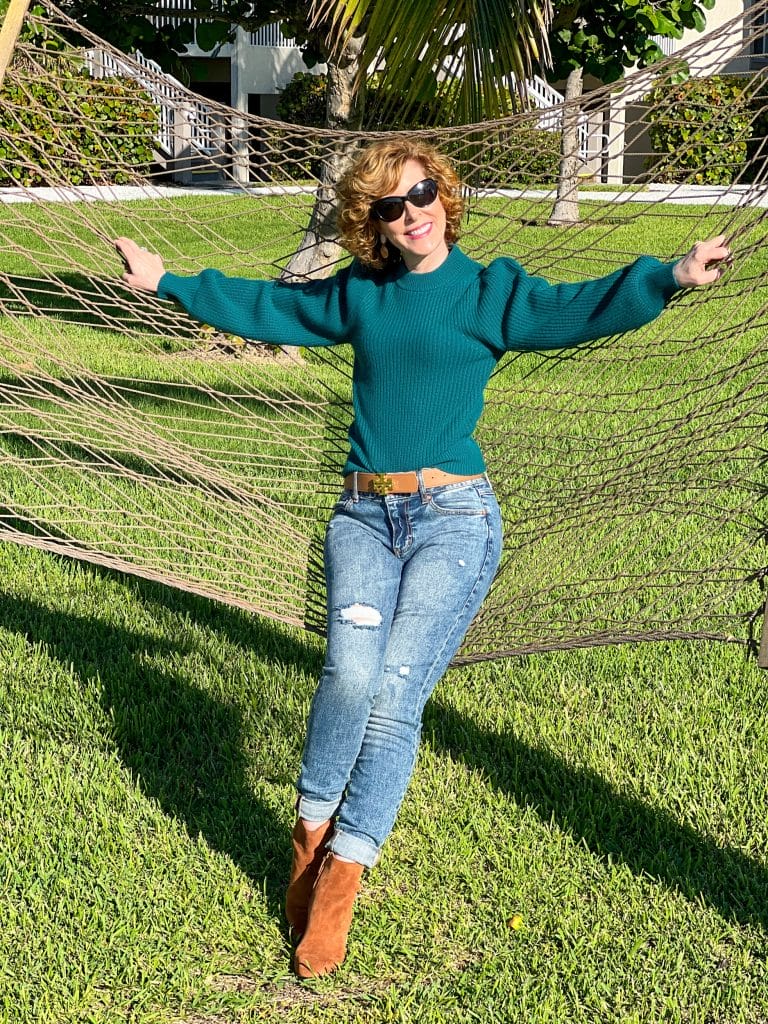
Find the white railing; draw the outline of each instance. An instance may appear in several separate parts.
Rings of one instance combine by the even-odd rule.
[[[250,45],[255,46],[261,46],[275,48],[294,48],[298,45],[294,39],[285,37],[281,31],[280,22],[276,22],[266,25],[254,32],[250,33]]]
[[[169,24],[174,27],[178,27],[184,22],[189,20],[182,16],[176,17],[170,12],[177,11],[191,11],[195,9],[196,0],[166,0],[166,3],[158,3],[156,6],[161,9],[157,15],[149,17],[150,21],[157,26],[161,24]]]
[[[564,97],[546,81],[535,74],[532,78],[526,80],[525,85],[527,94],[538,108],[543,108],[555,106],[563,102]]]
[[[209,155],[216,151],[215,140],[216,127],[209,108],[202,101],[192,98],[180,82],[163,71],[160,65],[136,51],[130,63],[100,49],[86,50],[86,60],[89,73],[94,77],[127,77],[136,80],[158,105],[158,125],[155,139],[161,149],[170,156],[174,151],[174,126],[178,110],[183,109],[189,125],[191,145],[202,153]]]
[[[651,38],[659,47],[665,56],[669,56],[675,53],[679,45],[679,41],[673,38],[662,36],[652,36]]]
[[[534,76],[525,81],[525,90],[534,107],[542,112],[538,119],[538,128],[549,131],[560,131],[562,124],[562,109],[556,109],[564,103],[564,96],[543,79],[538,76]],[[582,114],[579,119],[579,155],[581,160],[586,163],[589,159],[589,130],[587,117]],[[515,78],[511,75],[511,87],[515,88]]]
[[[298,45],[295,40],[284,36],[280,27],[280,22],[274,22],[264,26],[253,32],[249,33],[249,43],[253,46],[261,46],[275,48],[294,48]],[[175,16],[171,11],[191,11],[195,9],[196,0],[173,0],[173,3],[157,4],[164,12],[148,18],[154,25],[169,24],[177,28],[186,20],[183,15]]]

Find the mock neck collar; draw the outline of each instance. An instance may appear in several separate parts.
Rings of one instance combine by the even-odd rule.
[[[409,271],[404,263],[399,264],[395,271],[394,280],[398,287],[415,291],[420,291],[449,286],[465,275],[468,267],[473,262],[460,249],[457,245],[453,245],[444,261],[434,270],[423,272]]]

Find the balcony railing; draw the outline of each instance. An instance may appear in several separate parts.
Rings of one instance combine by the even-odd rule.
[[[248,40],[250,45],[274,48],[296,48],[296,41],[283,35],[279,22],[272,22],[249,34]],[[195,6],[195,0],[167,0],[157,4],[158,14],[150,19],[155,24],[170,24],[177,28],[185,20],[183,16],[175,16],[176,11],[192,11]]]
[[[250,44],[254,46],[262,46],[276,48],[295,48],[297,45],[295,39],[287,38],[283,35],[279,21],[265,26],[250,34]]]

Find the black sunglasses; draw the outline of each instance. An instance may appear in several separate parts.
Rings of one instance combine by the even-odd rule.
[[[406,201],[416,207],[421,208],[431,205],[436,199],[438,195],[438,186],[436,181],[430,178],[426,178],[417,183],[403,196],[390,196],[379,199],[372,203],[371,212],[374,218],[387,222],[393,222],[399,219],[403,214]]]

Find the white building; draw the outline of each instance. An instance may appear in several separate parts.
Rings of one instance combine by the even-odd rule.
[[[253,33],[238,28],[234,41],[211,53],[206,53],[191,45],[183,58],[190,74],[191,88],[200,95],[247,113],[276,118],[279,93],[298,71],[323,72],[323,66],[307,69],[294,41],[283,36],[279,25],[273,24]],[[763,8],[764,0],[716,0],[715,8],[706,12],[706,35],[712,39],[711,47],[700,48],[695,60],[689,63],[691,74],[748,73],[768,68],[768,8]],[[584,170],[598,180],[615,183],[633,179],[642,172],[650,147],[645,136],[639,99],[623,90],[607,101],[604,111],[590,117],[588,148],[591,156]],[[671,56],[702,37],[694,31],[686,31],[682,40],[659,39],[665,53]],[[180,10],[192,8],[192,0],[175,0],[173,6]],[[647,89],[647,82],[637,87]],[[760,12],[754,11],[759,1]]]
[[[276,106],[280,91],[300,71],[319,73],[324,70],[324,65],[308,69],[302,60],[301,52],[295,42],[284,35],[276,22],[253,32],[238,28],[233,42],[224,45],[211,52],[202,51],[196,44],[189,45],[182,59],[190,75],[190,87],[200,95],[248,113],[269,117],[277,117]],[[192,9],[192,0],[174,0],[172,6],[178,10]],[[167,0],[163,6],[166,11],[171,5]],[[174,20],[164,17],[163,21]]]
[[[748,75],[768,69],[768,5],[765,0],[716,0],[714,8],[706,12],[706,26],[704,34],[687,29],[681,40],[665,39],[658,40],[666,55],[672,56],[699,42],[693,55],[686,54],[688,69],[692,76],[700,77],[722,74]],[[623,89],[606,108],[603,152],[599,174],[601,181],[615,183],[635,180],[641,176],[652,153],[645,125],[642,98],[652,80],[652,69],[648,69],[647,75],[639,75],[635,91]]]

